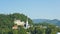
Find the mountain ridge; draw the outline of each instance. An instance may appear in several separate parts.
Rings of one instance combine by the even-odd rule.
[[[60,20],[56,19],[51,20],[49,19],[33,19],[32,21],[35,23],[41,23],[46,22],[52,24],[56,24],[54,25],[60,26]]]

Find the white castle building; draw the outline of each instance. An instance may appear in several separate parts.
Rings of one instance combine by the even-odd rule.
[[[28,24],[28,20],[27,18],[26,23],[23,21],[15,19],[14,21],[14,25],[15,24],[18,26],[22,26],[26,29],[27,29],[31,26]]]
[[[15,18],[14,23],[14,24],[22,26],[25,26],[23,25],[25,24],[23,20],[21,23],[21,20],[16,20]]]

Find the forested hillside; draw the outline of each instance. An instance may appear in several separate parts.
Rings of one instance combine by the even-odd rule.
[[[13,24],[14,20],[14,19],[18,19],[22,21],[26,22],[27,18],[28,17],[23,14],[15,13],[14,14],[4,15],[5,14],[0,14],[0,28],[4,27],[8,27],[11,26],[9,27],[13,26],[14,22]],[[32,24],[32,21],[29,17],[28,19],[30,24]]]
[[[29,25],[30,24],[32,24],[32,20],[28,17],[26,15],[17,13],[12,13],[14,14],[0,14],[0,34],[3,34],[5,31],[5,34],[9,33],[13,33],[8,31],[12,31],[12,28],[14,24],[14,19],[17,19],[18,21],[18,19],[22,21],[26,22],[27,18],[28,18]],[[20,30],[25,30],[23,28]],[[14,30],[13,29],[13,31],[14,31]]]

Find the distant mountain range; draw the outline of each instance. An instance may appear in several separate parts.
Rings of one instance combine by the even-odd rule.
[[[47,19],[33,19],[33,22],[36,23],[41,23],[45,22],[53,24],[60,26],[60,20],[56,19],[51,20]]]

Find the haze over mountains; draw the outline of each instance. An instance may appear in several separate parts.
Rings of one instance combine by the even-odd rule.
[[[51,20],[49,19],[33,19],[33,22],[36,23],[41,23],[46,22],[52,24],[56,24],[54,25],[60,26],[60,20],[56,19]]]

